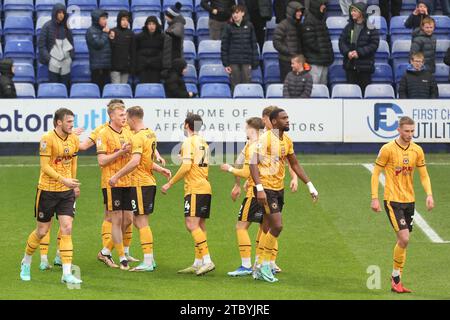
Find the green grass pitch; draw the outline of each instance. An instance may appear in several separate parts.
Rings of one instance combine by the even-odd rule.
[[[178,275],[176,271],[191,264],[193,260],[193,240],[184,227],[182,183],[174,186],[165,197],[158,191],[155,211],[150,220],[155,242],[155,258],[159,267],[152,273],[133,273],[109,269],[95,258],[101,246],[100,231],[103,214],[102,198],[99,183],[100,172],[94,157],[79,157],[79,179],[82,184],[73,231],[74,251],[74,263],[80,267],[83,283],[80,290],[70,290],[60,282],[61,269],[43,272],[38,271],[39,251],[35,254],[32,267],[32,282],[26,283],[19,279],[20,264],[27,236],[35,226],[33,214],[35,191],[39,173],[37,157],[0,157],[0,289],[0,299],[446,299],[450,298],[450,244],[436,244],[431,242],[417,226],[413,234],[408,252],[404,278],[405,285],[416,291],[409,295],[396,295],[390,292],[389,276],[392,268],[392,254],[395,238],[385,213],[375,214],[370,209],[370,173],[360,164],[373,162],[375,155],[358,155],[322,156],[307,155],[299,157],[320,193],[320,200],[316,205],[312,203],[303,185],[297,193],[285,192],[284,230],[279,241],[280,251],[278,263],[283,270],[278,283],[272,284],[247,278],[230,278],[225,274],[240,265],[234,226],[242,199],[233,204],[229,195],[233,181],[232,175],[221,173],[216,165],[210,168],[210,178],[213,189],[212,215],[207,224],[209,248],[216,267],[215,271],[203,277],[191,275]],[[425,195],[416,176],[417,209],[436,232],[445,240],[450,240],[450,155],[429,155],[428,159],[436,206],[432,213],[426,212],[424,205]],[[366,285],[368,277],[367,268],[374,265],[381,269],[381,289],[369,290]],[[131,251],[133,255],[142,258],[138,234],[135,230]],[[49,260],[53,260],[55,250],[57,226],[53,224]],[[251,239],[255,238],[257,226],[251,226]],[[164,179],[158,177],[160,187]]]

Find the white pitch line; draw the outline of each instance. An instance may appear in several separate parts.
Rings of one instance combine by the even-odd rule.
[[[450,241],[444,241],[430,226],[416,209],[415,211],[414,218],[414,222],[425,234],[433,243],[450,243]],[[372,173],[374,169],[374,165],[372,164],[363,164],[364,167]],[[380,183],[385,187],[385,175],[381,174],[379,178]]]

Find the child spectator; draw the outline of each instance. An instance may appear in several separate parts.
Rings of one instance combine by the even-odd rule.
[[[245,7],[241,5],[235,5],[232,10],[232,18],[233,22],[225,26],[222,36],[221,49],[221,59],[227,73],[231,75],[231,79],[232,91],[238,83],[251,83],[251,69],[259,67],[259,55],[256,38],[253,26],[250,22],[244,19],[245,11]]]
[[[291,59],[292,70],[286,77],[283,87],[283,98],[310,98],[313,86],[313,80],[311,75],[309,72],[309,68],[307,69],[304,68],[305,64],[305,57],[302,55],[297,55]]]
[[[15,86],[13,81],[14,73],[13,60],[9,59],[5,59],[0,61],[0,98],[17,98]]]
[[[111,69],[111,82],[114,84],[124,84],[128,83],[129,75],[134,73],[134,67],[135,59],[134,54],[135,40],[135,36],[132,30],[129,29],[131,16],[129,12],[124,10],[120,10],[117,16],[117,27],[110,31],[109,36],[111,43],[112,56]]]
[[[415,30],[415,29],[420,28],[422,22],[424,18],[429,17],[429,11],[428,4],[427,2],[423,0],[419,0],[415,9],[409,16],[403,25],[407,28]]]
[[[179,58],[172,61],[172,66],[168,73],[168,75],[165,81],[165,90],[167,98],[191,98],[196,95],[192,92],[188,92],[186,88],[185,83],[183,76],[187,71],[187,64],[185,60]]]
[[[223,29],[231,17],[231,11],[232,7],[236,2],[233,0],[201,0],[201,7],[209,12],[209,23],[208,21],[210,40],[220,40]]]
[[[425,57],[425,66],[427,70],[434,74],[435,70],[436,39],[433,34],[435,27],[435,22],[433,18],[427,17],[422,20],[421,28],[416,30],[413,34],[412,44],[411,45],[410,54],[418,52],[422,52]]]
[[[424,54],[421,52],[416,52],[411,55],[410,62],[407,69],[400,82],[399,89],[399,99],[436,99],[439,97],[438,92],[438,87],[434,77],[429,71],[424,68]]]

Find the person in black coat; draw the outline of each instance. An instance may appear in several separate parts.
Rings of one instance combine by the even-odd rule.
[[[277,24],[286,19],[286,10],[289,2],[295,1],[301,3],[305,8],[305,0],[274,0],[273,3],[274,11],[274,15],[276,19]]]
[[[162,68],[162,58],[164,46],[164,34],[156,16],[151,16],[147,18],[141,33],[136,36],[135,56],[136,58],[135,71],[141,83],[160,83],[161,79],[160,75]]]
[[[416,28],[420,28],[423,19],[427,17],[429,17],[429,13],[428,2],[423,0],[419,0],[417,3],[415,10],[411,13],[407,19],[404,24],[405,27],[413,30],[413,32]]]
[[[17,98],[15,86],[13,80],[14,75],[13,64],[13,60],[9,59],[5,59],[0,61],[0,98]]]
[[[367,4],[360,2],[350,6],[350,17],[349,22],[342,32],[339,41],[339,48],[341,53],[344,57],[343,63],[343,67],[346,72],[347,82],[350,84],[356,84],[360,86],[363,93],[367,85],[371,83],[371,78],[372,74],[375,70],[375,54],[378,48],[380,39],[379,33],[377,29],[368,27],[366,14]]]
[[[437,99],[439,96],[437,83],[432,73],[425,69],[424,64],[424,54],[420,52],[412,54],[409,65],[399,84],[399,99]]]
[[[444,63],[449,66],[450,66],[450,46],[447,50],[446,54],[444,58]],[[449,75],[449,83],[450,81],[450,73]]]
[[[165,88],[166,98],[191,98],[195,96],[193,92],[188,92],[186,88],[185,82],[183,76],[187,70],[187,64],[185,60],[181,58],[176,58],[178,59],[173,60],[171,69],[169,69],[167,77],[164,84]]]
[[[267,21],[270,21],[273,15],[272,4],[272,0],[238,0],[238,4],[246,6],[246,11],[247,17],[251,22],[254,28],[257,41],[261,49],[263,47],[265,40],[265,30]]]
[[[111,30],[109,34],[111,45],[112,56],[111,65],[111,81],[113,84],[128,83],[129,75],[134,73],[134,56],[135,36],[132,30],[129,29],[131,16],[129,12],[124,10],[120,10],[117,16],[117,27]]]
[[[334,60],[334,54],[328,28],[326,24],[326,16],[325,16],[328,0],[316,0],[311,2],[303,23],[303,28],[301,33],[302,39],[302,46],[303,54],[306,58],[306,62],[311,65],[311,69],[310,73],[315,84],[323,84],[327,85],[328,66],[332,64]]]
[[[208,23],[210,39],[213,40],[220,40],[223,29],[230,19],[232,6],[235,4],[235,0],[201,0],[201,7],[209,12],[209,21]]]

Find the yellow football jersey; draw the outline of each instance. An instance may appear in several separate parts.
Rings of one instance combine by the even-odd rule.
[[[182,144],[180,153],[184,163],[191,163],[191,168],[184,178],[184,185],[185,195],[194,194],[212,194],[211,186],[208,180],[209,160],[209,146],[203,138],[197,135],[190,136]]]
[[[49,157],[49,164],[57,173],[66,178],[72,178],[72,162],[77,155],[79,148],[79,140],[77,136],[73,134],[69,134],[65,139],[61,138],[54,130],[43,135],[40,141],[40,157]],[[50,177],[41,170],[38,186],[38,189],[46,191],[60,192],[70,190],[70,189],[56,179]]]
[[[255,142],[252,143],[248,142],[247,142],[243,150],[242,149],[242,153],[244,157],[244,166],[249,166],[257,145],[259,143]],[[253,188],[255,187],[255,184],[250,174],[248,178],[247,179],[247,192],[246,197],[251,198],[249,197],[254,197],[254,192]]]
[[[148,129],[142,129],[133,135],[132,140],[132,154],[140,154],[141,158],[140,162],[138,166],[131,174],[131,185],[134,187],[147,186],[151,186],[156,185],[156,180],[152,172],[152,169],[155,158],[155,152],[157,143],[155,134],[152,130]]]
[[[275,135],[272,130],[267,130],[260,138],[256,150],[260,158],[260,162],[258,165],[261,183],[265,189],[268,189],[278,191],[284,189],[285,167],[287,155],[294,154],[293,141],[284,133],[282,139]]]
[[[108,122],[106,123],[105,123],[96,127],[91,133],[89,137],[90,140],[95,144],[96,144],[100,131],[109,125],[109,122]]]
[[[413,181],[414,171],[415,167],[421,167],[425,166],[425,157],[422,148],[413,142],[412,142],[405,148],[401,147],[395,140],[386,144],[381,148],[375,163],[385,169],[386,180],[385,185],[384,200],[403,203],[408,203],[415,202],[415,198]]]
[[[108,125],[100,131],[96,140],[97,150],[97,154],[112,154],[120,150],[125,143],[131,143],[132,135],[131,131],[126,128],[122,128],[120,132],[116,131],[109,125]],[[101,168],[102,175],[101,188],[110,188],[108,183],[109,179],[123,167],[127,164],[130,159],[130,153],[118,158],[113,162]],[[127,175],[118,180],[116,187],[130,187],[131,185],[130,175]]]

